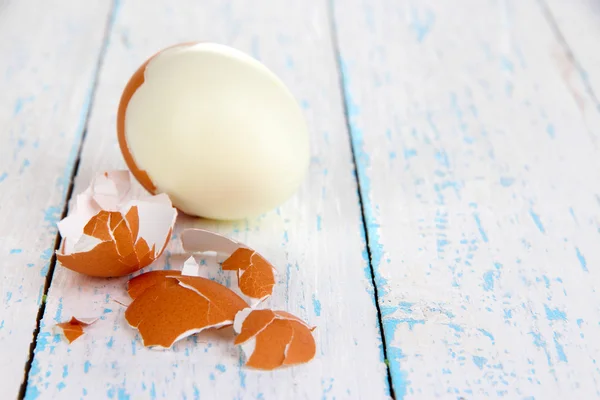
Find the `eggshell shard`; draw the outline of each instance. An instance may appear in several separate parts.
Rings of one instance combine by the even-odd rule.
[[[315,342],[311,332],[315,329],[310,327],[303,321],[286,312],[267,310],[254,310],[248,311],[247,309],[238,313],[234,322],[234,328],[238,334],[234,343],[241,346],[247,356],[246,365],[257,369],[271,370],[286,365],[294,365],[308,362],[313,358],[316,352]]]
[[[254,250],[246,248],[239,248],[226,260],[222,264],[222,270],[233,270],[237,271],[238,279],[238,285],[242,293],[254,300],[256,302],[262,301],[272,294],[275,281],[275,269],[268,261]]]
[[[148,191],[168,193],[175,206],[188,214],[217,219],[238,219],[258,215],[275,207],[286,200],[297,190],[305,175],[309,164],[309,134],[301,109],[285,85],[265,66],[248,55],[226,46],[212,43],[196,43],[173,46],[160,52],[148,60],[133,76],[123,92],[119,108],[117,129],[121,150],[131,171]]]
[[[67,341],[71,343],[80,337],[84,334],[84,327],[92,324],[98,320],[98,318],[80,318],[72,317],[69,321],[57,324],[56,326],[61,332]]]
[[[162,276],[158,274],[153,274],[159,283],[146,288],[142,293],[137,296],[125,312],[125,317],[129,324],[140,332],[144,345],[148,347],[169,348],[177,341],[208,328],[217,328],[232,324],[236,314],[248,306],[246,302],[226,287],[205,278],[189,276]]]
[[[182,244],[184,251],[191,253],[195,253],[216,252],[217,254],[229,256],[239,248],[246,246],[232,239],[214,232],[196,228],[184,229],[181,235]]]
[[[200,229],[187,229],[182,232],[182,240],[184,251],[192,253],[200,253],[213,251],[220,255],[226,254],[228,256],[221,265],[223,270],[235,271],[238,278],[238,285],[242,293],[250,299],[253,306],[264,300],[272,294],[275,281],[276,270],[267,260],[255,251],[236,241],[216,233]]]
[[[173,277],[181,275],[181,271],[167,270],[158,270],[154,271],[150,271],[140,275],[128,281],[127,288],[127,292],[132,299],[136,299],[138,297],[147,289],[161,283],[165,282],[168,284],[176,285],[177,281],[172,279],[168,279],[169,277]]]
[[[88,275],[100,277],[124,276],[148,265],[161,255],[169,241],[177,213],[176,209],[172,206],[168,196],[164,194],[137,199],[133,198],[130,185],[130,175],[128,171],[111,171],[98,175],[87,190],[77,196],[76,203],[71,213],[57,225],[64,240],[62,247],[57,253],[57,259],[66,268]]]

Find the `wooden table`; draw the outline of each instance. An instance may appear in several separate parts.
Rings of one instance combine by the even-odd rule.
[[[64,0],[60,1],[0,0],[0,257],[2,307],[0,313],[0,398],[221,399],[383,399],[441,398],[588,399],[600,396],[600,296],[596,290],[600,274],[600,50],[600,6],[596,0],[388,0],[220,1]],[[150,55],[169,44],[193,40],[209,40],[231,45],[258,58],[281,77],[300,102],[310,125],[312,157],[309,175],[299,192],[283,206],[257,219],[232,223],[184,219],[181,226],[199,226],[229,235],[264,253],[279,269],[278,285],[267,306],[289,310],[316,326],[317,358],[309,364],[268,373],[246,369],[239,349],[231,346],[232,332],[211,332],[184,340],[169,351],[145,350],[135,332],[124,323],[123,307],[111,300],[122,294],[126,279],[90,279],[57,265],[53,253],[61,241],[55,225],[68,210],[69,201],[86,187],[96,172],[124,168],[115,133],[115,116],[122,89],[134,70]],[[70,345],[53,333],[53,325],[74,315],[103,317],[85,336]],[[151,268],[176,264],[173,248]],[[227,281],[232,276],[214,272],[215,278]]]

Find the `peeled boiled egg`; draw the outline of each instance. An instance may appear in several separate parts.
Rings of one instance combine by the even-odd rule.
[[[265,66],[247,54],[227,46],[213,43],[193,43],[178,45],[164,49],[149,59],[133,74],[122,95],[117,116],[117,130],[120,147],[128,167],[139,182],[151,193],[167,193],[176,207],[187,214],[209,218],[230,220],[256,216],[278,206],[294,194],[303,180],[309,163],[309,137],[306,122],[297,101],[278,77]]]

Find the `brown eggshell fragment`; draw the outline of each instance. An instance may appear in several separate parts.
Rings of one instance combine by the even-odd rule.
[[[72,317],[69,321],[57,324],[56,327],[60,329],[68,342],[71,343],[83,335],[84,333],[83,327],[93,324],[99,318],[80,318]]]
[[[268,261],[254,250],[246,248],[239,248],[231,254],[229,258],[222,263],[222,270],[233,270],[237,271],[238,279],[238,285],[242,293],[247,296],[258,302],[263,300],[272,294],[273,289],[275,282],[275,269]]]
[[[247,360],[246,365],[257,369],[272,370],[282,365],[285,361],[285,352],[293,336],[293,329],[288,321],[284,320],[273,320],[267,327],[257,334],[255,338],[256,342],[254,350],[251,356]]]
[[[267,326],[275,319],[275,313],[271,310],[264,309],[266,310],[256,310],[251,313],[245,320],[243,324],[243,329],[240,333],[235,339],[234,344],[236,345],[241,344],[251,339],[255,336]]]
[[[259,369],[270,370],[286,365],[294,365],[308,362],[315,356],[316,346],[311,327],[296,317],[284,311],[258,310],[245,309],[237,315],[234,324],[234,328],[238,334],[234,343],[242,347],[247,356],[247,366]]]
[[[135,298],[124,314],[130,326],[139,330],[142,339],[145,346],[149,347],[170,348],[176,341],[209,328],[216,328],[232,324],[236,313],[248,306],[242,299],[226,287],[205,278],[185,276],[166,277],[159,283],[149,287]]]
[[[173,277],[181,275],[181,271],[169,270],[157,270],[155,271],[150,271],[133,278],[127,283],[127,292],[132,299],[136,299],[140,295],[148,288],[163,282],[167,282],[167,284],[177,284],[177,281],[172,279],[168,279],[169,277]]]
[[[208,300],[213,310],[218,309],[228,321],[232,323],[237,313],[249,306],[244,300],[228,288],[216,282],[202,277],[182,276],[174,277],[179,281],[180,285],[196,292]]]
[[[169,242],[177,214],[167,195],[148,196],[140,199],[134,198],[130,185],[130,174],[126,171],[109,171],[96,176],[89,188],[77,197],[75,206],[70,214],[57,225],[64,240],[60,250],[56,252],[58,261],[65,267],[83,274],[100,277],[110,277],[127,275],[147,266],[160,256]]]
[[[292,340],[290,341],[286,351],[285,359],[283,363],[285,365],[291,365],[305,363],[311,360],[314,356],[316,352],[316,346],[315,341],[311,333],[312,331],[303,323],[298,322],[294,320],[287,320],[293,331]]]

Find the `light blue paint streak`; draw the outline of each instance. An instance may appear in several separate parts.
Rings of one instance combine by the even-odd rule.
[[[34,376],[38,374],[41,370],[40,371],[39,363],[37,359],[34,359],[31,365],[30,372],[30,376]]]
[[[404,149],[403,153],[406,160],[407,160],[413,157],[417,156],[417,151],[418,150],[410,148],[412,149]]]
[[[316,297],[314,293],[312,296],[313,309],[316,316],[320,316],[321,314],[321,304],[320,302]]]
[[[545,284],[545,286],[548,290],[550,286],[550,281],[548,277],[544,275],[543,274],[542,278]]]
[[[573,207],[569,207],[569,212],[575,222],[578,223]]]
[[[44,263],[40,271],[40,275],[44,278],[47,274],[50,266],[50,260],[53,254],[53,249],[51,248],[47,248],[49,249],[44,250],[41,255],[40,257],[44,262]]]
[[[576,321],[579,328],[581,328],[584,321],[583,319],[579,318],[580,319],[576,319],[578,320]]]
[[[0,183],[4,181],[8,176],[9,175],[5,172],[4,171],[1,175],[0,173]]]
[[[62,308],[63,310],[62,298],[59,298],[59,302],[57,308],[54,318],[54,320],[56,323],[60,323],[62,318]]]
[[[425,13],[424,18],[420,18],[416,9],[412,8],[411,10],[410,27],[416,35],[416,38],[419,43],[423,42],[423,41],[430,32],[434,25],[435,19],[435,15],[430,10],[426,10]]]
[[[129,393],[128,395],[124,388],[119,388],[117,394],[117,396],[118,400],[129,400],[130,398]]]
[[[545,233],[546,232],[544,227],[542,223],[539,215],[537,214],[532,210],[529,211],[529,212],[532,219],[538,229],[541,233]]]
[[[400,348],[395,346],[388,347],[388,355],[390,366],[390,370],[395,372],[392,372],[392,378],[394,386],[395,395],[396,399],[404,399],[407,393],[408,388],[411,382],[408,378],[408,372],[401,369],[402,360],[405,356]],[[396,366],[396,368],[392,370],[392,365]]]
[[[481,221],[478,214],[474,212],[473,216],[483,241],[487,243],[489,240],[487,235],[481,223]]]
[[[226,369],[225,365],[221,364],[217,364],[215,367],[218,371],[223,372],[227,371],[226,370]]]
[[[63,367],[63,371],[62,376],[64,378],[68,377],[69,374],[68,369],[68,365],[64,365]]]
[[[10,250],[9,254],[17,254],[22,253],[22,249],[18,248],[14,248]]]
[[[479,331],[484,335],[487,337],[493,342],[495,341],[494,336],[489,332],[484,329],[480,328],[478,328],[478,332]]]
[[[88,373],[91,366],[91,364],[89,360],[86,360],[84,363],[84,373]]]
[[[553,309],[549,308],[545,303],[544,307],[547,319],[550,321],[554,321],[558,320],[565,321],[567,320],[566,313],[562,311],[561,311],[557,308]]]
[[[24,399],[25,400],[33,400],[37,399],[40,395],[41,394],[37,386],[33,385],[28,385]]]
[[[319,214],[318,213],[316,221],[317,231],[321,231],[322,229],[322,216]]]
[[[547,358],[547,360],[548,366],[552,366],[552,363],[551,358],[549,352],[547,348],[546,341],[542,339],[541,334],[539,333],[533,332],[529,332],[530,336],[532,334],[534,346],[535,345],[543,350]]]
[[[514,184],[515,180],[514,178],[510,177],[501,177],[500,180],[500,184],[504,187],[509,187]]]
[[[482,370],[486,363],[487,363],[488,359],[484,357],[478,356],[472,356],[473,363],[481,370]]]
[[[64,382],[59,382],[57,385],[57,389],[60,391],[62,391],[66,386]]]
[[[484,281],[483,286],[484,290],[488,291],[492,291],[494,289],[494,285],[495,271],[491,270],[486,272],[483,275],[483,279]]]
[[[564,351],[564,347],[560,344],[558,340],[559,336],[555,331],[554,334],[554,338],[553,338],[557,353],[558,359],[559,361],[564,362],[568,362],[566,355]]]
[[[514,72],[514,65],[512,61],[510,60],[505,56],[501,56],[500,59],[500,61],[501,69],[505,71],[510,73]]]
[[[590,272],[589,271],[587,267],[587,262],[584,256],[578,247],[576,247],[576,255],[579,262],[583,271],[588,272]]]
[[[464,329],[460,326],[456,324],[450,323],[446,325],[457,332],[464,332]]]
[[[555,137],[555,128],[553,124],[549,123],[546,128],[546,131],[550,138],[554,139]]]

